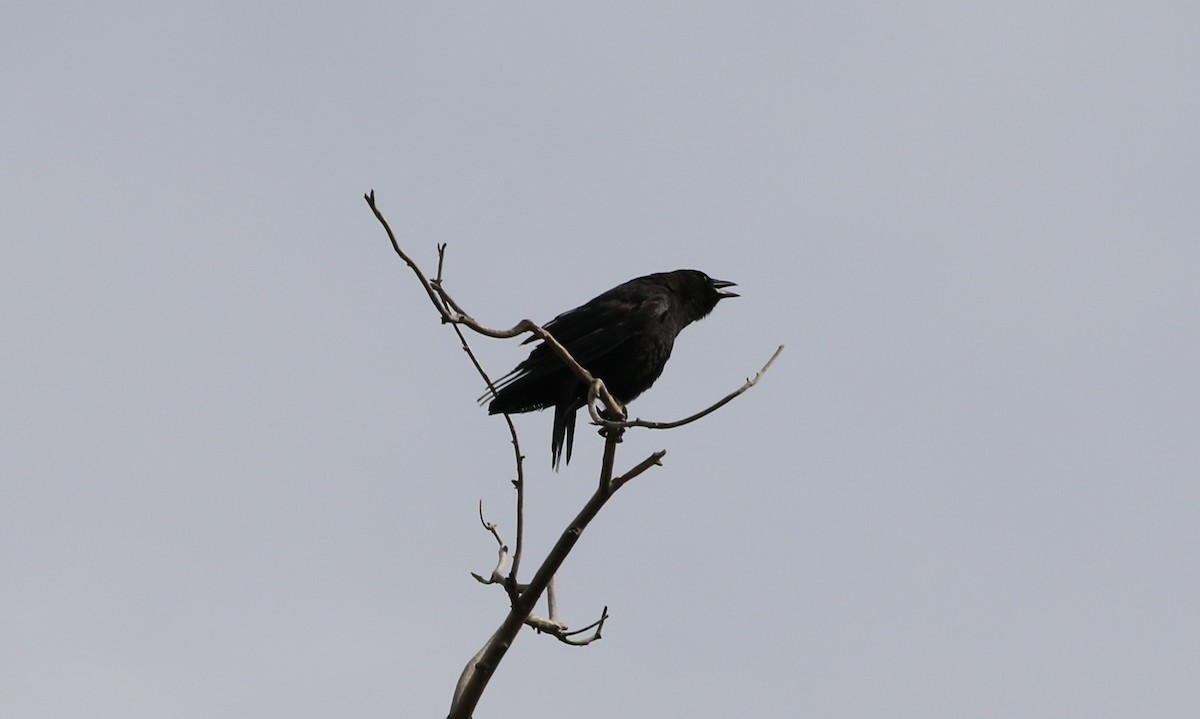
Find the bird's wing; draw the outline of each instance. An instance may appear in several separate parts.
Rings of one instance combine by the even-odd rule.
[[[608,292],[580,307],[558,316],[546,324],[545,328],[563,345],[580,364],[584,365],[614,350],[638,332],[652,325],[670,310],[669,297],[664,292],[642,293],[640,297],[630,297],[628,292],[621,293],[622,286]],[[545,375],[563,368],[562,362],[549,346],[543,343],[535,347],[528,357],[497,385],[502,387],[520,378],[532,378]]]

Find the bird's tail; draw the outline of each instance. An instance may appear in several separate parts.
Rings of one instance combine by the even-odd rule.
[[[552,467],[557,471],[561,464],[569,464],[572,454],[576,415],[578,406],[573,404],[560,404],[556,405],[553,423],[552,444]],[[565,450],[565,462],[561,461]]]

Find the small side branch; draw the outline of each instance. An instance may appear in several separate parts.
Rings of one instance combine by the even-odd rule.
[[[372,190],[363,196],[377,219],[381,223],[387,234],[395,252],[409,267],[414,272],[431,301],[445,321],[450,312],[443,302],[441,298],[419,267],[401,248],[390,226],[376,205],[374,191]]]
[[[595,641],[600,639],[604,624],[609,617],[607,606],[604,606],[600,619],[578,630],[565,632],[558,638],[565,643],[577,646],[585,646]],[[573,638],[579,635],[590,630],[594,630],[591,636],[581,640]]]
[[[483,584],[506,584],[505,570],[508,564],[509,548],[500,535],[496,524],[487,521],[484,516],[482,499],[479,503],[479,518],[482,525],[496,540],[498,547],[498,556],[497,563],[488,579],[472,571],[472,576],[479,582]]]
[[[532,614],[524,623],[542,634],[548,634],[563,643],[574,646],[585,646],[600,639],[604,624],[609,617],[607,605],[605,606],[598,620],[580,629],[572,630],[559,622],[545,619]],[[590,635],[581,639],[576,637],[591,631]]]
[[[521,451],[519,440],[515,425],[509,415],[504,415],[513,446],[516,474],[513,484],[516,491],[516,533],[515,548],[513,552],[511,570],[505,580],[505,586],[511,597],[515,594],[524,543],[524,477],[523,466],[524,456]],[[437,274],[431,285],[436,292],[455,312],[462,314],[462,310],[444,290],[443,281],[447,245],[442,243],[437,246],[438,257]],[[470,361],[491,392],[495,393],[494,383],[477,358],[458,323],[452,323],[452,327]],[[374,210],[373,193],[367,197]],[[395,238],[388,227],[389,237]],[[386,221],[381,218],[381,222],[387,227]],[[377,218],[382,216],[376,211]]]
[[[625,484],[651,468],[655,466],[661,466],[661,460],[666,455],[666,450],[659,450],[650,455],[650,456],[624,474],[611,480],[612,488],[614,492],[619,489]]]
[[[636,427],[652,429],[673,429],[696,421],[714,412],[730,402],[757,384],[784,350],[784,346],[780,345],[763,366],[753,377],[747,379],[743,385],[708,407],[694,414],[679,420],[666,422],[649,421],[640,419],[614,420],[606,418],[601,414],[593,402],[589,401],[589,412],[592,416],[593,423],[606,428],[620,428],[624,429]]]

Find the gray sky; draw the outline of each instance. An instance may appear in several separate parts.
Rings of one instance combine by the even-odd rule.
[[[687,266],[739,282],[742,295],[684,333],[663,379],[631,408],[641,418],[676,419],[736,387],[782,343],[788,349],[760,386],[702,423],[668,433],[633,432],[621,448],[622,467],[662,447],[666,464],[627,487],[589,530],[559,577],[566,621],[579,626],[611,607],[603,641],[581,650],[523,633],[481,702],[477,717],[1195,717],[1200,710],[1200,289],[1200,10],[1185,2],[435,4],[28,3],[8,9],[0,26],[3,102],[0,274],[5,350],[0,356],[0,708],[9,717],[443,717],[459,671],[504,615],[505,597],[468,576],[491,568],[495,548],[476,520],[476,501],[511,539],[511,454],[503,424],[474,405],[481,384],[360,199],[371,187],[408,249],[432,270],[436,243],[449,242],[447,280],[457,299],[488,325],[546,319],[638,274]],[[530,463],[530,567],[591,490],[601,442],[582,426],[569,472],[549,472],[549,414],[518,419]],[[478,342],[486,366],[501,374],[525,355],[515,342]]]

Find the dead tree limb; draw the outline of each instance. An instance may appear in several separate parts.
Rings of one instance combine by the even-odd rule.
[[[616,447],[624,430],[611,430],[606,438],[602,470],[597,488],[589,500],[562,533],[525,589],[520,594],[498,629],[466,666],[457,685],[448,719],[469,719],[483,692],[498,666],[551,580],[573,548],[585,529],[618,489],[635,477],[653,466],[660,464],[665,451],[656,452],[627,473],[613,478]],[[606,610],[600,621],[596,625],[598,638],[599,628],[608,615]]]
[[[559,621],[553,582],[557,572],[590,522],[620,488],[652,467],[659,465],[666,451],[657,451],[623,474],[614,477],[616,449],[626,429],[633,427],[668,429],[693,422],[713,412],[754,386],[783,350],[781,345],[756,375],[734,391],[698,413],[674,422],[652,422],[627,418],[624,406],[609,393],[602,380],[593,376],[543,327],[526,318],[509,329],[494,329],[478,323],[449,295],[444,283],[446,244],[438,245],[437,275],[430,281],[415,262],[402,249],[392,229],[377,206],[373,190],[363,197],[386,233],[396,253],[414,273],[443,322],[452,326],[473,366],[494,395],[496,387],[469,345],[462,326],[488,337],[506,339],[529,332],[548,345],[574,374],[589,387],[587,406],[593,422],[602,427],[605,444],[598,484],[594,493],[566,528],[527,584],[518,583],[525,531],[523,455],[512,419],[505,414],[513,446],[516,468],[516,544],[511,554],[496,525],[485,519],[481,502],[479,509],[480,522],[498,544],[497,564],[488,578],[472,573],[481,584],[502,584],[510,600],[510,610],[496,631],[466,665],[456,686],[448,719],[470,719],[483,692],[522,627],[527,625],[542,633],[547,633],[568,644],[582,646],[599,639],[609,613],[606,605],[597,621],[574,631]],[[548,595],[549,618],[537,617],[533,612],[544,593]]]

